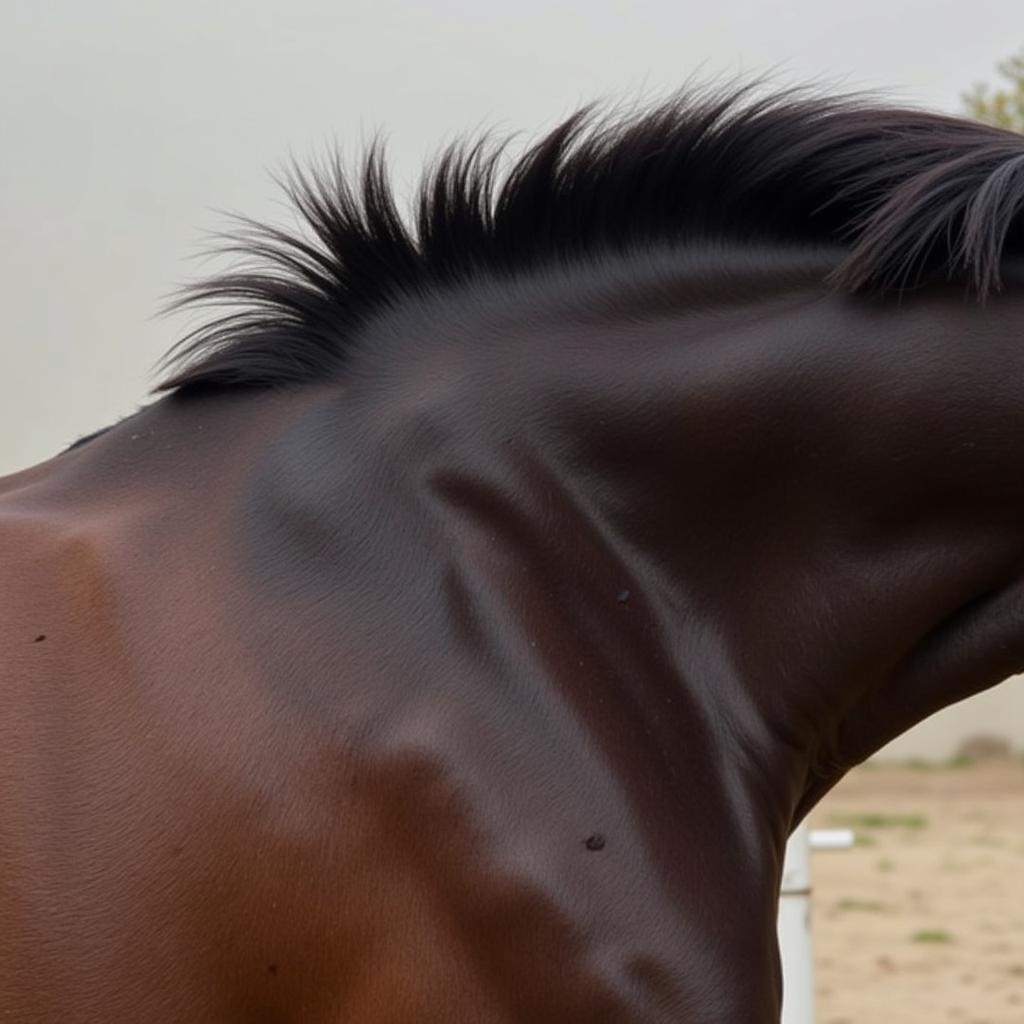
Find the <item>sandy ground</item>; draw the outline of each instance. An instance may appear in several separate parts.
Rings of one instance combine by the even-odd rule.
[[[814,915],[818,1024],[927,1024],[950,1021],[965,1024],[1024,1024],[1024,759],[1006,759],[956,767],[862,766],[822,801],[811,817],[812,827],[852,826],[859,840],[852,850],[813,853]]]

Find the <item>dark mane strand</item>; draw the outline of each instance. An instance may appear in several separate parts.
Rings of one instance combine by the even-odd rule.
[[[1003,258],[1024,253],[1024,136],[974,122],[925,112],[884,108],[860,99],[822,99],[797,90],[760,98],[749,85],[723,94],[683,95],[634,116],[600,115],[589,107],[568,118],[502,171],[505,147],[487,142],[457,143],[442,152],[419,185],[410,225],[397,208],[380,144],[372,144],[353,183],[337,160],[314,172],[294,171],[285,187],[306,228],[298,235],[243,219],[222,250],[241,258],[235,269],[187,288],[172,308],[212,306],[225,312],[183,339],[167,357],[173,372],[158,389],[234,386],[280,386],[327,378],[340,367],[355,331],[370,317],[401,299],[488,275],[506,275],[643,247],[698,244],[716,241],[844,245],[849,253],[828,278],[829,285],[850,292],[894,293],[933,280],[963,280],[982,299],[1000,287]]]

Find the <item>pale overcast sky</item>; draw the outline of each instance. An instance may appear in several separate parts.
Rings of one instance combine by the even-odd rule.
[[[269,174],[336,141],[350,154],[377,128],[387,131],[399,179],[409,181],[426,153],[464,130],[490,126],[527,137],[590,98],[662,94],[689,78],[775,71],[779,83],[815,81],[845,89],[878,88],[903,101],[956,110],[960,92],[977,79],[992,79],[995,63],[1024,46],[1024,6],[1017,0],[884,0],[810,0],[670,2],[431,0],[416,3],[393,0],[175,0],[0,0],[0,229],[0,473],[41,460],[77,436],[133,410],[151,382],[151,367],[181,326],[152,318],[162,296],[197,270],[186,258],[221,221],[214,211],[225,208],[273,218],[281,215]]]

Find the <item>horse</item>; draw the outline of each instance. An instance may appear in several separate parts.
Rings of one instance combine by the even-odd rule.
[[[301,222],[294,229],[243,220],[226,243],[234,262],[184,290],[175,304],[210,312],[169,354],[152,400],[135,414],[0,484],[0,1016],[21,1023],[433,1024],[767,1024],[778,1019],[782,994],[774,923],[786,836],[842,774],[917,721],[1024,668],[1024,136],[875,99],[744,87],[678,93],[635,111],[583,107],[515,156],[486,137],[455,142],[428,164],[408,210],[396,197],[379,141],[349,171],[337,159],[293,169],[285,184]]]

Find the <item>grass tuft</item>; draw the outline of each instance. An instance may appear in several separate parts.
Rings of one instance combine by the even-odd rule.
[[[835,905],[835,909],[839,911],[870,912],[882,912],[887,908],[881,901],[847,898],[838,901]]]
[[[878,813],[866,813],[864,814],[853,814],[835,815],[830,818],[830,823],[843,827],[868,829],[899,828],[911,830],[919,830],[927,827],[928,819],[922,815],[913,814],[905,815],[890,815]]]

